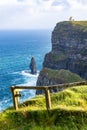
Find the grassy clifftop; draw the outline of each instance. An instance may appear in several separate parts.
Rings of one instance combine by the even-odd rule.
[[[87,21],[71,21],[72,24],[78,25],[82,26],[87,27]]]
[[[50,79],[53,78],[57,79],[61,79],[64,83],[69,83],[74,82],[83,81],[83,79],[78,75],[69,71],[70,70],[59,69],[61,70],[54,70],[49,68],[45,68],[42,70],[42,74],[47,76],[49,80]]]
[[[87,47],[87,21],[65,21],[57,23],[52,32],[51,43],[52,41],[52,51],[50,53],[46,54],[44,60],[43,65],[44,69],[45,67],[53,69],[58,69],[56,70],[64,69],[69,70],[74,73],[75,73],[82,77],[82,78],[87,79]]]
[[[79,26],[82,26],[84,29],[87,28],[87,21],[63,21],[63,22],[57,23],[57,25],[60,24],[60,25],[70,25],[70,24],[78,26],[79,25]],[[56,26],[57,27],[57,26]],[[57,29],[57,28],[56,29]]]
[[[0,113],[0,130],[87,130],[87,85],[82,85],[84,86],[78,86],[80,87],[75,86],[71,88],[69,88],[61,92],[52,94],[51,97],[52,103],[52,107],[50,111],[48,113],[46,110],[45,104],[45,100],[44,96],[41,95],[34,98],[22,104],[20,109],[17,111],[16,111],[12,108],[10,108],[4,112],[2,113]]]
[[[70,70],[59,69],[61,70],[56,70],[48,68],[43,68],[40,72],[37,82],[37,86],[44,86],[53,85],[67,83],[79,82],[80,80],[80,82],[84,80],[85,79],[83,79],[78,75],[69,71]],[[37,90],[37,94],[39,94],[43,93],[42,90]],[[59,88],[57,89],[51,91],[59,91]],[[64,87],[62,88],[60,88],[60,90],[66,89]]]

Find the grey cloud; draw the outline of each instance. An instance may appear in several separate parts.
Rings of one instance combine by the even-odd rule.
[[[16,0],[19,2],[23,2],[27,0],[25,0]]]
[[[52,4],[52,6],[56,6],[61,5],[67,7],[71,6],[70,5],[67,0],[55,0]]]

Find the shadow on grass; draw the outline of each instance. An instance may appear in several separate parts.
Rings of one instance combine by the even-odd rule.
[[[2,126],[4,125],[4,129],[0,129],[3,130],[32,130],[30,129],[35,130],[39,130],[37,129],[42,130],[87,130],[87,112],[81,111],[74,111],[62,109],[53,109],[49,111],[45,110],[36,110],[28,111],[30,110],[26,111],[28,110],[16,111],[11,110],[8,112],[6,112],[5,120],[1,121],[1,125],[0,126]]]

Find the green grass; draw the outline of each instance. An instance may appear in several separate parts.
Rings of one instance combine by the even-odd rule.
[[[57,79],[58,81],[62,81],[64,83],[69,83],[76,82],[80,81],[80,82],[84,80],[78,75],[69,71],[70,70],[65,70],[63,69],[59,70],[55,70],[47,68],[45,68],[41,71],[42,75],[44,75],[49,79]]]
[[[34,98],[28,101],[27,101],[20,105],[20,109],[16,111],[11,107],[4,111],[5,112],[0,113],[0,130],[87,130],[87,85],[82,85],[84,86],[78,86],[80,87],[75,86],[71,88],[69,88],[61,92],[57,93],[51,94],[52,107],[50,111],[48,111],[46,110],[44,94],[43,96],[41,95],[37,96]]]
[[[71,21],[72,24],[78,25],[82,26],[87,27],[87,21]]]
[[[60,30],[61,32],[65,30],[62,28],[62,27],[66,25],[72,24],[72,25],[76,27],[74,28],[80,29],[85,32],[87,31],[87,21],[64,21],[56,24],[60,25],[55,27],[55,31]]]
[[[87,21],[71,21],[72,24],[76,26],[79,26],[79,29],[83,30],[83,32],[87,32]]]

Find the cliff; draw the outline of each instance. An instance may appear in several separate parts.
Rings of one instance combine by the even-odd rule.
[[[52,33],[51,39],[52,45],[52,51],[45,55],[45,56],[43,64],[43,70],[41,71],[37,81],[37,86],[52,85],[62,83],[64,83],[80,81],[83,79],[87,79],[87,21],[66,21],[58,23],[57,23]],[[37,90],[37,94],[42,92],[40,91],[38,92]],[[50,68],[50,72],[49,74],[49,70]],[[49,69],[44,69],[47,68]]]
[[[63,69],[59,70],[55,70],[47,68],[43,68],[45,69],[42,69],[40,73],[37,81],[37,85],[40,86],[44,86],[55,85],[64,83],[68,83],[79,82],[80,80],[80,82],[84,80],[78,75],[69,71],[70,70],[65,70]],[[55,92],[63,90],[65,88],[60,87],[62,88],[59,88],[51,90],[51,92]],[[44,92],[41,90],[37,90],[36,94],[41,94]]]
[[[87,21],[67,21],[63,22],[57,23],[52,33],[52,39],[51,37],[52,45],[52,51],[45,56],[44,60],[43,67],[45,67],[53,69],[63,69],[70,70],[72,72],[76,73],[82,77],[82,78],[87,79]]]

